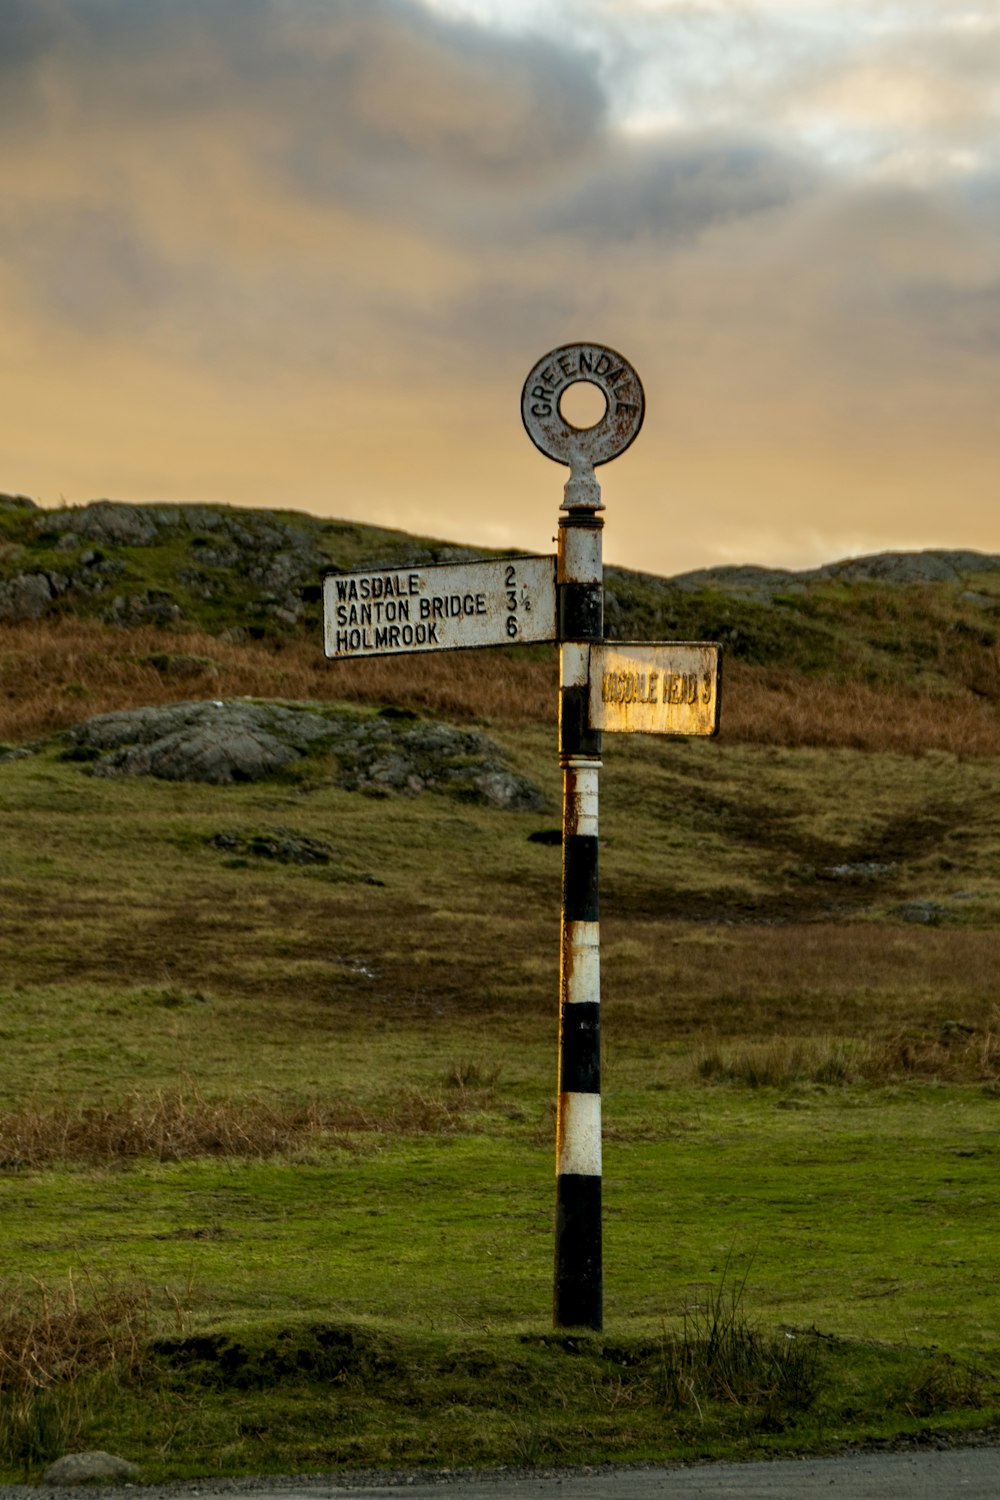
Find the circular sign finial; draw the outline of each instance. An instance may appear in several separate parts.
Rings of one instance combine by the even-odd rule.
[[[571,467],[571,479],[567,487],[567,501],[571,501],[570,487],[577,479],[584,485],[587,472],[625,452],[637,435],[643,422],[645,402],[642,385],[632,365],[614,350],[600,344],[576,343],[555,348],[536,363],[525,381],[521,401],[522,418],[530,439],[546,456]],[[563,416],[560,407],[565,391],[578,382],[589,382],[598,388],[607,402],[605,412],[595,425],[585,428],[576,427]],[[599,489],[591,473],[591,482],[599,505]],[[582,493],[576,498],[588,503]]]

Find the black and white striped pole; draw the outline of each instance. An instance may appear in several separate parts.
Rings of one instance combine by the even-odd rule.
[[[602,503],[594,467],[615,458],[631,444],[642,426],[645,400],[639,378],[628,362],[607,346],[581,343],[561,346],[536,363],[522,390],[522,416],[530,438],[544,454],[570,468],[559,525],[558,557],[508,556],[455,563],[329,571],[323,583],[326,656],[344,660],[531,642],[558,642],[560,649],[559,757],[563,773],[563,844],[557,1149],[557,1192],[554,1311],[556,1327],[602,1328],[600,966],[597,797],[603,733],[714,735],[720,725],[721,649],[716,643],[612,642],[603,640]],[[562,399],[569,388],[581,382],[596,386],[605,398],[605,412],[594,426],[579,429],[561,412]]]
[[[563,841],[556,1172],[554,1325],[600,1330],[603,1324],[598,821],[598,778],[601,765],[601,732],[590,727],[589,703],[592,647],[603,642],[602,502],[594,468],[622,453],[636,437],[644,416],[644,394],[636,372],[619,354],[601,345],[577,344],[559,347],[536,363],[522,391],[522,416],[530,438],[544,454],[570,467],[559,524],[557,580],[560,663],[559,754],[563,775]],[[560,413],[564,392],[580,381],[595,384],[605,397],[606,411],[593,427],[578,429]]]

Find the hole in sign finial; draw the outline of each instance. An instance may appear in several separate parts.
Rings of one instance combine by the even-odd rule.
[[[559,413],[565,422],[579,430],[589,430],[602,421],[608,409],[608,402],[605,394],[597,384],[586,380],[577,380],[565,388],[558,402]]]

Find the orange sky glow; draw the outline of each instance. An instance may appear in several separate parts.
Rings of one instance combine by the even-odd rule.
[[[520,426],[520,386],[545,351],[574,339],[606,343],[624,352],[646,384],[646,425],[630,452],[602,470],[608,561],[664,574],[731,561],[798,567],[885,548],[968,547],[1000,552],[1000,15],[994,5],[896,0],[552,0],[545,7],[507,0],[7,0],[0,22],[0,316],[0,490],[26,493],[48,506],[100,498],[273,506],[372,522],[477,545],[550,551],[565,472],[535,451]]]

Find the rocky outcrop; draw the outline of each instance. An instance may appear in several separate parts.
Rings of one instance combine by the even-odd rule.
[[[70,730],[67,736],[71,757],[91,761],[95,776],[146,775],[173,781],[199,781],[219,785],[261,780],[303,756],[313,743],[333,737],[336,727],[326,716],[303,709],[289,709],[274,704],[210,701],[143,708],[96,716]]]
[[[965,550],[931,550],[915,552],[887,552],[838,561],[812,569],[794,571],[785,569],[749,566],[725,566],[696,570],[675,576],[670,582],[684,589],[715,589],[767,601],[777,593],[804,589],[808,583],[825,579],[836,579],[849,582],[876,581],[895,583],[962,582],[970,576],[1000,570],[1000,556]]]
[[[368,565],[400,566],[417,561],[459,561],[475,554],[398,533],[291,512],[202,505],[136,505],[101,499],[79,507],[48,511],[22,496],[0,496],[0,519],[5,545],[0,554],[0,621],[28,620],[56,607],[120,624],[189,622],[238,637],[318,625],[323,575],[328,568]]]
[[[159,540],[162,520],[156,509],[98,499],[82,508],[50,513],[46,518],[46,528],[63,536],[75,536],[99,543],[132,546],[151,546]]]
[[[312,518],[207,506],[142,507],[103,500],[75,509],[46,514],[45,531],[54,535],[61,553],[83,546],[69,584],[72,590],[105,594],[103,617],[111,621],[164,623],[196,614],[200,604],[216,605],[246,597],[250,614],[261,613],[287,625],[295,625],[310,594],[317,603],[321,577],[330,560],[319,544],[323,523]],[[162,577],[162,589],[111,591],[114,578],[142,574],[142,562],[108,555],[100,549],[169,549],[174,565],[172,577]]]
[[[260,780],[276,774],[318,750],[331,756],[338,767],[337,779],[344,788],[380,795],[441,791],[508,810],[542,810],[547,801],[536,785],[509,768],[499,747],[483,733],[398,715],[367,716],[317,705],[295,705],[239,700],[191,702],[98,715],[72,728],[64,737],[67,758],[81,761],[96,776],[149,775],[160,779],[225,785]]]
[[[372,793],[395,791],[413,794],[428,790],[445,790],[465,799],[514,810],[539,810],[546,806],[546,798],[533,783],[507,768],[500,748],[484,734],[432,721],[419,721],[409,728],[401,729],[394,718],[391,729],[385,720],[362,721],[338,740],[337,753],[343,768],[343,786]]]

